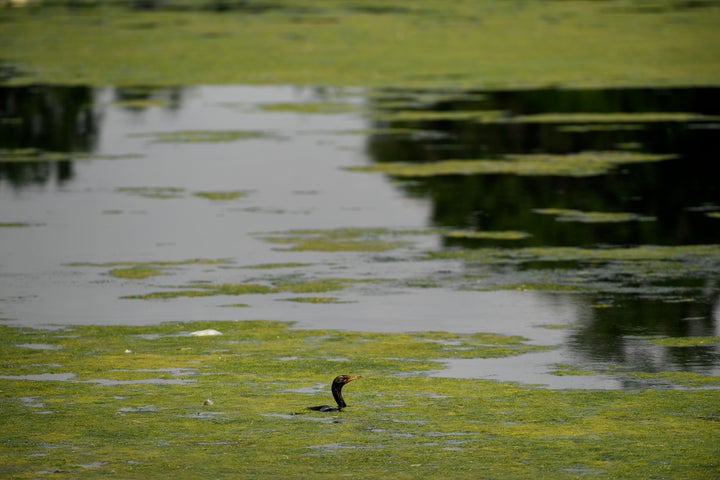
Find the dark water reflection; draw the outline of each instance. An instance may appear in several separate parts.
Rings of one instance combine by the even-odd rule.
[[[89,87],[0,87],[0,195],[6,186],[16,193],[46,185],[67,186],[75,182],[96,200],[68,200],[69,196],[27,199],[17,211],[67,210],[69,228],[47,229],[45,235],[63,234],[56,253],[30,232],[16,242],[43,251],[53,268],[68,262],[179,258],[233,258],[238,264],[287,261],[288,256],[260,246],[251,233],[314,226],[444,227],[467,230],[518,230],[531,234],[527,239],[512,241],[442,239],[441,248],[559,246],[585,247],[720,244],[720,221],[707,213],[720,211],[720,185],[714,170],[720,151],[716,136],[720,128],[720,89],[545,90],[502,92],[434,92],[384,91],[367,94],[368,111],[321,117],[305,113],[269,113],[257,108],[257,103],[294,102],[293,97],[277,100],[278,91],[251,90],[249,98],[225,98],[224,90],[120,88],[101,91]],[[718,335],[720,276],[705,273],[683,279],[681,285],[633,285],[621,272],[610,271],[605,282],[625,288],[588,294],[534,293],[546,305],[564,305],[576,310],[556,320],[574,327],[552,338],[563,342],[561,359],[634,371],[685,370],[718,374],[718,346],[665,348],[649,343],[647,336],[709,336]],[[374,328],[361,317],[365,308],[379,318],[396,308],[397,330],[473,328],[539,337],[531,322],[510,311],[509,327],[501,324],[507,297],[493,310],[471,302],[467,312],[458,303],[406,288],[407,305],[385,292],[352,298],[358,304],[332,306],[303,315],[290,302],[258,302],[249,318],[299,319],[316,328]],[[462,175],[394,179],[389,189],[402,192],[401,200],[372,189],[377,177],[342,171],[339,167],[369,162],[423,163],[446,159],[499,159],[508,154],[546,153],[555,154],[620,150],[674,155],[673,160],[621,166],[601,175],[586,177],[494,175]],[[179,191],[248,189],[254,192],[246,209],[211,206],[202,211],[187,193],[176,204],[126,198],[116,189],[126,186],[181,186]],[[194,129],[201,130],[264,129],[278,136],[247,143],[209,145],[163,145],[136,134]],[[344,275],[431,277],[439,271],[420,262],[393,262],[371,257],[341,267]],[[558,220],[535,210],[551,208],[595,212],[629,212],[650,220],[597,223]],[[118,293],[104,293],[88,303],[96,316],[84,321],[92,323],[124,322],[131,304],[116,305]],[[500,111],[504,120],[487,122],[455,119],[404,120],[392,114],[410,112]],[[649,114],[644,117],[620,117],[612,121],[539,121],[527,116],[547,114]],[[483,270],[480,275],[534,275],[546,268],[576,272],[582,264],[515,264],[509,273]],[[68,293],[51,281],[45,294],[34,277],[16,298],[56,298]],[[431,213],[418,215],[423,225],[414,225],[398,205],[405,199],[418,199]],[[362,131],[365,115],[371,119],[366,138],[349,147],[338,142],[339,132]],[[138,151],[145,158],[88,164],[87,157]],[[92,241],[79,241],[76,253],[67,253],[71,229],[95,232]],[[319,89],[309,95],[310,101],[325,102],[329,94]],[[0,305],[16,307],[22,303],[0,293]],[[73,211],[95,201],[97,208],[75,216]],[[172,310],[173,319],[186,313],[155,303],[151,309]],[[542,314],[543,323],[553,323],[552,307]],[[0,209],[5,221],[14,208],[6,203]],[[65,321],[48,317],[48,323],[74,322],[73,311]],[[62,301],[77,307],[82,294]],[[229,272],[215,269],[211,282]],[[528,319],[542,316],[524,306]],[[473,324],[482,317],[491,317],[487,324]],[[424,313],[423,301],[436,302]],[[288,172],[287,186],[277,172]],[[338,275],[334,256],[330,275]],[[410,313],[390,305],[401,302]],[[43,313],[54,313],[51,300]],[[337,324],[345,314],[351,324]],[[14,283],[5,266],[5,280]],[[437,324],[439,316],[451,324]]]
[[[411,130],[437,133],[433,135],[373,135],[368,142],[368,152],[376,162],[424,163],[445,159],[498,159],[505,155],[538,153],[565,154],[587,151],[613,151],[622,150],[675,155],[675,160],[622,166],[605,175],[580,178],[552,176],[527,177],[514,175],[441,176],[408,180],[402,184],[408,195],[431,198],[433,203],[432,221],[438,226],[484,230],[523,230],[533,235],[517,245],[591,246],[602,244],[632,245],[643,244],[669,245],[715,243],[718,239],[718,222],[704,214],[707,210],[720,208],[720,186],[714,176],[714,159],[720,155],[720,145],[716,140],[720,124],[720,88],[688,89],[543,90],[502,92],[470,92],[440,101],[424,102],[422,92],[391,92],[377,101],[376,106],[381,112],[405,111],[455,112],[500,111],[509,121],[488,122],[465,120],[387,120],[387,115],[375,124],[378,129]],[[656,219],[651,222],[592,223],[558,222],[553,217],[533,212],[539,208],[554,208],[596,212],[629,212]],[[557,114],[645,114],[634,120],[630,117],[608,122],[562,120],[549,123],[522,119],[528,115]]]
[[[672,160],[621,166],[605,174],[588,177],[497,175],[452,175],[395,179],[410,197],[432,199],[432,225],[456,229],[527,232],[531,235],[524,240],[504,241],[445,238],[445,247],[489,247],[565,246],[586,247],[713,244],[720,242],[720,222],[706,213],[720,210],[720,184],[714,171],[720,148],[717,137],[720,126],[720,89],[715,88],[677,89],[548,90],[454,93],[389,91],[375,97],[377,133],[370,137],[366,149],[375,162],[426,163],[449,159],[501,159],[507,154],[569,154],[587,151],[630,151],[674,155]],[[673,302],[648,285],[627,285],[638,293],[584,296],[584,309],[578,318],[580,325],[567,340],[567,348],[586,363],[609,363],[620,370],[654,372],[666,370],[718,371],[718,347],[656,348],[647,341],[647,336],[708,336],[717,335],[717,313],[720,303],[720,277],[716,273],[685,279],[682,286],[695,300]],[[549,208],[594,212],[630,212],[645,221],[605,222],[559,221],[551,215],[539,215],[536,210]],[[498,120],[463,119],[463,112],[502,112]],[[609,279],[619,285],[638,281],[615,271]],[[523,265],[520,269],[537,270],[541,265]],[[564,265],[572,275],[580,265]],[[564,268],[556,262],[548,268]]]
[[[659,297],[651,298],[641,295],[618,295],[587,298],[588,305],[596,305],[609,300],[613,302],[613,308],[586,309],[581,315],[582,328],[575,329],[568,339],[568,346],[589,362],[607,362],[630,371],[656,372],[672,369],[707,372],[718,368],[718,346],[705,346],[674,348],[655,348],[647,341],[647,337],[681,337],[712,336],[717,334],[716,310],[720,304],[717,291],[719,285],[715,283],[705,297],[700,293],[694,302],[668,302]]]
[[[0,157],[25,152],[30,155],[45,152],[52,152],[56,154],[66,154],[93,151],[95,144],[99,120],[93,110],[93,89],[86,87],[68,87],[58,88],[36,87],[20,87],[16,88],[0,88]],[[0,163],[0,181],[4,180],[18,188],[28,185],[45,183],[51,181],[62,183],[72,178],[74,174],[73,163],[69,160],[6,163]]]

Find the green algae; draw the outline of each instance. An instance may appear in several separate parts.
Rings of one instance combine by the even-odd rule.
[[[268,263],[252,265],[245,266],[242,268],[253,269],[270,270],[275,269],[294,268],[302,268],[312,266],[312,264],[295,262],[286,262],[284,263]]]
[[[535,325],[536,328],[541,328],[553,330],[557,330],[566,329],[570,328],[570,326],[566,324],[538,324],[540,325]]]
[[[195,265],[215,265],[227,263],[226,259],[188,259],[190,260],[169,261],[129,262],[115,262],[97,263],[77,262],[66,264],[66,266],[75,267],[85,267],[110,268],[108,274],[113,277],[117,278],[138,280],[167,274],[171,270],[182,266]]]
[[[178,187],[151,187],[143,186],[141,187],[117,187],[115,191],[138,196],[145,198],[160,199],[172,199],[181,198],[185,193],[185,189]]]
[[[181,288],[172,290],[152,292],[148,294],[123,296],[126,299],[142,299],[146,300],[155,299],[170,299],[182,297],[201,297],[225,295],[232,296],[254,294],[263,294],[274,293],[276,290],[269,286],[260,284],[247,283],[245,284],[220,284],[214,285],[204,284],[191,286],[192,288]]]
[[[625,248],[531,247],[508,249],[493,248],[453,249],[425,252],[426,260],[458,260],[473,270],[503,267],[510,267],[512,272],[503,276],[496,272],[491,279],[485,276],[458,282],[458,288],[469,290],[540,290],[570,292],[605,292],[626,293],[631,292],[646,295],[662,296],[667,301],[692,301],[698,295],[699,287],[691,279],[714,278],[720,265],[720,245],[689,245],[685,246],[648,246]],[[600,304],[595,308],[610,308],[608,304]]]
[[[562,124],[610,124],[639,123],[643,124],[661,122],[678,122],[682,123],[695,122],[715,122],[720,120],[718,117],[688,112],[648,112],[634,113],[626,112],[604,113],[592,113],[584,112],[566,113],[545,113],[512,117],[512,122],[521,123]]]
[[[463,271],[436,274],[431,277],[424,275],[399,281],[385,278],[371,280],[413,288],[447,288],[466,291],[529,290],[582,294],[598,292],[629,293],[654,296],[668,302],[696,301],[699,294],[699,278],[714,278],[715,272],[720,266],[720,252],[717,245],[658,246],[583,248],[576,247],[446,248],[413,254],[413,237],[438,235],[448,239],[489,241],[522,240],[523,232],[506,231],[490,232],[455,231],[444,229],[424,229],[343,228],[326,230],[295,230],[255,234],[266,241],[290,246],[287,251],[324,251],[330,253],[348,251],[371,251],[377,241],[385,248],[409,250],[414,259],[428,261],[458,261],[463,263]],[[611,213],[607,215],[591,212],[580,212],[592,216],[591,222],[618,222],[620,218]],[[561,213],[557,210],[545,213]]]
[[[125,299],[141,299],[145,300],[160,299],[170,299],[182,297],[234,296],[255,294],[300,293],[320,293],[341,290],[358,281],[349,279],[326,278],[309,280],[293,279],[278,279],[271,281],[271,285],[253,283],[231,284],[201,284],[175,287],[171,290],[153,292],[146,294],[124,296]]]
[[[195,192],[194,195],[203,198],[220,201],[233,200],[247,196],[249,192],[245,191],[237,190],[239,191],[205,191]]]
[[[109,274],[114,277],[128,279],[142,279],[165,274],[162,270],[152,266],[139,266],[135,266],[124,268],[117,268],[110,270]]]
[[[720,245],[712,245],[649,246],[605,248],[555,247],[529,247],[508,251],[500,249],[463,249],[432,251],[426,252],[430,258],[463,259],[468,261],[501,262],[528,262],[533,261],[558,262],[621,261],[626,263],[645,261],[679,261],[696,259],[700,261],[715,262],[720,260]]]
[[[29,222],[0,222],[0,228],[24,228],[31,227],[38,224],[34,224]]]
[[[282,250],[291,251],[321,251],[330,252],[353,251],[376,252],[392,250],[407,245],[407,241],[390,240],[384,238],[395,235],[392,231],[385,229],[340,228],[328,230],[314,230],[310,229],[300,230],[294,230],[264,234],[258,234],[264,241],[275,244],[290,245]]]
[[[294,297],[282,299],[288,301],[299,303],[322,304],[328,304],[347,303],[340,300],[336,297]]]
[[[568,131],[607,130],[636,129],[640,124],[661,123],[717,122],[720,117],[688,112],[616,112],[612,113],[596,112],[557,112],[523,115],[512,115],[508,112],[500,110],[424,110],[415,108],[406,110],[400,109],[395,109],[388,111],[374,112],[373,117],[385,121],[402,122],[446,120],[461,121],[469,121],[487,124],[555,124]],[[381,105],[386,108],[394,105]]]
[[[689,388],[712,388],[716,389],[720,388],[720,377],[716,376],[702,374],[695,372],[682,372],[674,371],[672,372],[633,372],[624,374],[629,378],[638,379],[660,388],[672,386],[679,386]]]
[[[149,138],[156,142],[171,143],[205,143],[228,142],[250,139],[267,138],[273,136],[267,132],[257,131],[242,131],[220,130],[184,130],[182,131],[158,132],[143,133],[133,134],[134,137]]]
[[[56,152],[44,151],[32,148],[26,148],[24,149],[0,149],[0,161],[11,163],[20,163],[53,162],[71,160],[73,155],[63,152]]]
[[[259,107],[264,111],[269,112],[287,112],[307,114],[327,114],[354,113],[361,110],[360,106],[351,103],[337,102],[307,102],[303,103],[277,103],[263,104]]]
[[[86,267],[106,267],[129,266],[154,266],[167,267],[187,265],[214,265],[227,263],[228,259],[186,259],[188,260],[168,261],[158,261],[136,262],[129,261],[109,262],[100,263],[84,262],[75,262],[66,264],[67,266]]]
[[[45,163],[76,160],[101,159],[119,159],[140,158],[141,155],[132,153],[124,154],[102,154],[87,152],[57,152],[49,151],[33,148],[22,148],[20,149],[0,149],[0,162],[9,163]]]
[[[483,380],[428,377],[420,372],[437,369],[437,360],[463,355],[467,358],[512,354],[531,348],[519,338],[498,335],[445,333],[389,334],[290,329],[288,324],[268,321],[178,323],[147,327],[75,327],[52,331],[0,327],[0,361],[3,366],[0,418],[4,440],[0,455],[3,474],[13,479],[43,476],[98,478],[178,477],[287,478],[335,478],[345,476],[368,478],[576,478],[580,475],[608,478],[712,478],[718,468],[717,392],[700,387],[683,390],[649,389],[638,391],[556,391]],[[335,416],[305,410],[305,406],[332,402],[328,384],[338,372],[364,375],[344,389],[349,407]],[[192,337],[189,332],[213,328],[223,333],[215,337]],[[22,344],[54,344],[55,349],[23,349]]]
[[[510,290],[523,291],[539,290],[543,291],[570,292],[589,292],[594,290],[590,287],[581,285],[546,282],[545,283],[533,282],[524,282],[520,283],[500,283],[488,286],[475,288],[472,290],[485,291]],[[467,289],[472,289],[468,287]]]
[[[589,212],[570,209],[548,208],[533,209],[533,212],[545,215],[555,216],[557,221],[564,222],[597,223],[612,223],[636,221],[654,221],[655,217],[649,217],[627,212]]]
[[[161,187],[140,186],[136,187],[117,187],[116,191],[123,193],[134,195],[146,198],[159,199],[176,199],[186,197],[187,189],[179,187]],[[233,190],[231,191],[201,191],[193,192],[192,195],[197,197],[215,201],[226,201],[238,199],[246,196],[251,192],[244,190]]]
[[[649,340],[658,345],[666,347],[687,347],[710,346],[720,344],[720,336],[691,336],[687,337],[674,337],[656,338]]]
[[[529,237],[531,235],[526,232],[516,231],[475,231],[453,230],[454,231],[445,232],[443,235],[448,238],[477,239],[502,240],[521,240]]]
[[[575,125],[561,125],[557,126],[557,130],[561,132],[575,133],[623,131],[643,130],[645,126],[641,124],[579,124]],[[618,146],[618,148],[628,149],[633,148],[639,148],[639,145],[635,144],[623,144]]]
[[[712,85],[720,82],[720,72],[715,54],[719,39],[716,27],[720,14],[712,3],[695,8],[683,8],[689,2],[672,1],[669,8],[637,8],[637,2],[622,0],[607,2],[519,2],[465,1],[449,3],[433,0],[412,3],[393,0],[380,7],[346,0],[330,0],[319,4],[305,0],[281,0],[271,3],[217,2],[227,10],[191,7],[179,1],[158,2],[152,10],[122,8],[115,2],[82,2],[90,8],[53,7],[53,2],[42,2],[38,8],[1,9],[0,58],[14,69],[13,83],[50,83],[102,85],[281,84],[367,86],[421,86],[425,87],[474,86],[496,88],[524,88],[546,86]]]
[[[435,110],[417,110],[398,110],[389,112],[375,113],[375,117],[384,121],[399,122],[426,121],[448,120],[459,121],[471,121],[483,123],[493,123],[507,120],[507,116],[505,112],[501,111],[469,110],[453,110],[449,111]]]
[[[591,370],[587,370],[579,367],[575,365],[567,364],[556,364],[549,374],[560,376],[572,375],[574,376],[595,375],[597,372]]]
[[[614,151],[616,152],[584,152],[573,154],[560,155],[538,154],[509,155],[502,159],[490,160],[484,159],[472,160],[444,160],[427,163],[384,162],[366,166],[350,167],[347,170],[359,172],[375,172],[400,177],[425,177],[447,175],[479,175],[508,174],[524,176],[559,176],[580,177],[595,176],[604,174],[620,165],[668,160],[675,157],[667,155]]]

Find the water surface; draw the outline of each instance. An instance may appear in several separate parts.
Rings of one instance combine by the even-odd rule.
[[[718,336],[718,274],[702,266],[669,285],[647,284],[610,263],[607,268],[590,261],[512,262],[498,266],[447,258],[427,259],[425,252],[499,248],[509,257],[527,247],[581,247],[590,249],[719,244],[720,189],[713,174],[719,124],[718,89],[541,90],[485,92],[410,91],[238,86],[149,89],[33,86],[0,90],[0,315],[5,323],[37,327],[82,324],[146,325],[169,321],[263,318],[296,322],[297,327],[383,331],[439,330],[517,334],[556,349],[511,359],[452,363],[439,374],[504,379],[562,387],[623,387],[624,381],[611,375],[561,376],[550,374],[557,364],[571,364],[592,370],[720,373],[717,345],[677,348],[663,348],[649,341],[654,337]],[[442,160],[500,160],[516,155],[552,154],[550,161],[580,152],[648,153],[669,156],[661,161],[620,164],[594,175],[523,174],[399,176],[353,171],[367,166],[401,162],[416,166]],[[203,284],[241,284],[330,278],[364,280],[342,290],[305,297],[334,296],[333,303],[287,301],[304,295],[282,293],[144,300],[121,298]],[[384,237],[408,242],[386,251],[290,251],[263,238],[301,229],[324,231],[343,228],[382,229]],[[165,268],[162,276],[134,279],[110,275],[112,262],[185,262],[192,259],[218,260],[222,263],[183,263]],[[564,275],[594,275],[596,291],[566,291],[550,288],[496,288],[510,281],[527,284]],[[480,238],[472,232],[523,232],[519,238]],[[272,263],[273,269],[247,268]]]

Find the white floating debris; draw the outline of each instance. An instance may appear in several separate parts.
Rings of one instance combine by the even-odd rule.
[[[203,406],[210,406],[214,405],[214,402],[212,400],[208,399],[207,399],[203,402]]]
[[[190,333],[189,335],[194,336],[214,336],[223,335],[222,333],[216,330],[212,329],[208,329],[204,330],[196,331]]]
[[[133,352],[129,349],[127,349],[123,352],[127,354],[129,354]]]

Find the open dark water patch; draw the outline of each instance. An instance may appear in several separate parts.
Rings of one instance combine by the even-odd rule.
[[[501,379],[564,388],[614,388],[673,385],[696,386],[719,371],[717,341],[684,345],[680,339],[714,339],[719,335],[720,189],[713,167],[720,151],[715,137],[720,121],[720,88],[551,89],[502,91],[359,89],[230,86],[97,88],[37,86],[0,88],[0,226],[33,228],[0,228],[0,317],[7,323],[30,326],[91,324],[143,325],[216,318],[248,319],[265,318],[296,322],[298,328],[405,332],[414,331],[489,332],[522,336],[552,350],[505,359],[449,361],[440,375]]]

